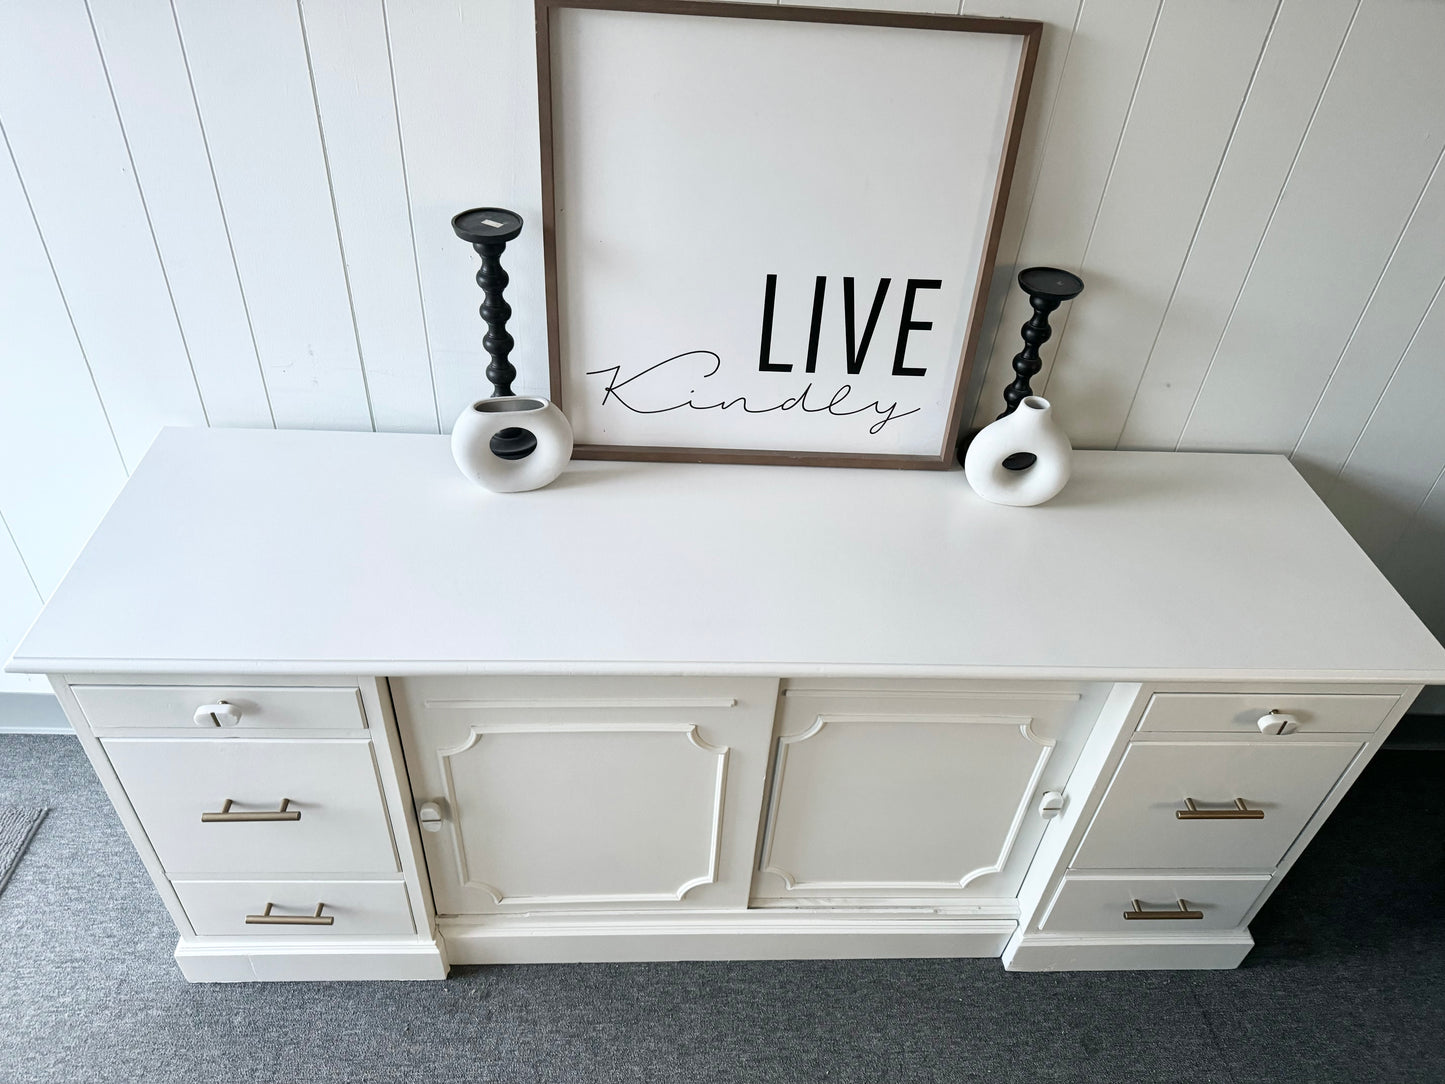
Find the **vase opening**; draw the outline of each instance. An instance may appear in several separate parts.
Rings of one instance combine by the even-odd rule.
[[[477,412],[487,414],[532,412],[545,409],[548,404],[543,399],[527,397],[510,397],[506,398],[494,398],[474,402],[472,409]]]
[[[515,461],[527,458],[537,449],[537,436],[530,430],[519,427],[509,427],[492,436],[488,445],[490,452],[499,459]]]
[[[1037,396],[1029,396],[1022,399],[1020,405],[1031,410],[1040,411],[1047,411],[1050,406],[1047,400]]]
[[[1002,461],[1003,468],[1010,471],[1024,471],[1033,466],[1037,461],[1037,455],[1031,452],[1016,452],[1005,457]]]

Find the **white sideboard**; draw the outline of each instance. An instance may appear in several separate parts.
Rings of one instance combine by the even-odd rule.
[[[1234,967],[1250,949],[1249,922],[1426,682],[1445,682],[1445,653],[1281,456],[1080,452],[1069,489],[1039,509],[999,508],[976,499],[960,473],[579,462],[543,492],[494,496],[460,477],[440,436],[166,429],[148,454],[8,666],[48,675],[181,934],[175,957],[190,980],[443,978],[450,963],[793,957],[1000,956],[1009,969]]]

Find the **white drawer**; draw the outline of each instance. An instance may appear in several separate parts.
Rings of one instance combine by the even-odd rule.
[[[92,727],[98,731],[126,728],[177,728],[203,736],[232,729],[362,729],[366,725],[357,688],[339,687],[147,686],[109,685],[77,685],[70,687]],[[195,722],[197,710],[223,701],[239,714],[239,719],[224,713],[204,713],[202,725]]]
[[[1272,879],[1266,876],[1214,877],[1088,876],[1068,875],[1040,920],[1041,931],[1124,932],[1135,934],[1181,934],[1202,930],[1235,929]]]
[[[1258,724],[1259,718],[1274,710],[1296,718],[1298,727],[1291,732],[1298,735],[1371,733],[1377,729],[1398,702],[1399,696],[1353,694],[1301,695],[1290,693],[1161,693],[1153,696],[1137,730],[1144,732],[1213,732],[1262,737]]]
[[[198,936],[324,937],[403,936],[416,932],[404,882],[318,881],[173,881],[173,886]],[[318,904],[321,908],[320,919],[331,918],[331,923],[316,922]],[[304,919],[309,921],[289,923],[286,919]]]
[[[101,742],[161,862],[171,876],[192,874],[349,873],[353,874],[395,872],[398,866],[369,741],[337,739],[315,741],[282,739],[184,740],[111,738]],[[288,814],[299,813],[299,819],[246,821],[237,815],[275,811],[289,798]],[[230,799],[229,820],[202,821],[202,814],[219,814]]]
[[[1074,859],[1073,868],[1218,868],[1271,869],[1276,865],[1360,749],[1360,742],[1271,744],[1216,742],[1132,742]],[[1260,819],[1181,819],[1177,815],[1192,799],[1199,810],[1212,813],[1236,814],[1235,799],[1242,800],[1248,810],[1264,813]]]

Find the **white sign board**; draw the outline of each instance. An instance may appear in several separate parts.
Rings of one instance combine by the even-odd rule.
[[[552,391],[574,426],[578,456],[941,467],[951,464],[962,389],[977,338],[1039,24],[1002,20],[700,3],[537,0]]]

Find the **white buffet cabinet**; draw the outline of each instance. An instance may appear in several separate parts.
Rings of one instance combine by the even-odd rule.
[[[480,492],[455,471],[445,438],[378,434],[165,430],[8,666],[47,674],[180,932],[176,959],[192,981],[444,977],[450,963],[898,956],[1000,956],[1009,969],[1234,967],[1250,949],[1249,922],[1425,683],[1445,681],[1445,653],[1281,456],[1084,451],[1062,496],[1033,510],[984,504],[958,473],[668,464],[575,463],[552,488],[518,496]]]

